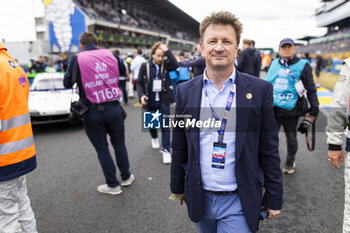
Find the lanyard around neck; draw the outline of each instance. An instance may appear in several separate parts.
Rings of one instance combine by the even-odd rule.
[[[229,114],[234,98],[236,90],[236,76],[235,78],[231,88],[228,99],[226,104],[225,111],[223,115],[223,117],[220,128],[218,131],[218,142],[223,142],[224,135],[226,127]],[[206,85],[204,85],[204,91],[205,95],[210,107],[212,114],[216,121],[218,121],[220,120],[217,113],[215,111],[210,103],[210,102],[206,88]]]

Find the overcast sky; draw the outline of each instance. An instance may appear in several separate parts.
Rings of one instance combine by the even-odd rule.
[[[316,8],[322,6],[321,0],[169,0],[175,5],[200,22],[205,16],[209,15],[214,11],[227,10],[237,15],[243,24],[243,32],[242,39],[246,38],[256,40],[256,47],[271,47],[276,49],[280,40],[285,37],[298,38],[308,35],[322,35],[326,32],[326,28],[316,28],[316,20],[313,15]],[[33,40],[35,37],[33,16],[43,12],[43,10],[38,11],[42,4],[42,0],[16,0],[16,4],[13,4],[13,0],[0,0],[3,9],[0,15],[0,39],[5,38],[9,41]]]
[[[286,37],[299,38],[308,35],[314,35],[318,36],[322,35],[326,32],[326,28],[317,28],[314,15],[315,9],[323,5],[320,0],[168,0],[201,23],[205,16],[209,15],[214,11],[226,10],[231,12],[238,16],[243,25],[243,30],[242,39],[253,39],[256,43],[256,47],[272,47],[276,49],[280,40]]]

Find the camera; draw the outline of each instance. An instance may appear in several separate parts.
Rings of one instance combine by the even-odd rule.
[[[298,131],[302,133],[303,134],[307,133],[309,128],[312,123],[312,119],[308,117],[304,117],[304,118],[298,128]]]
[[[87,112],[88,108],[86,105],[79,101],[75,101],[71,103],[71,109],[70,107],[71,113],[69,115],[68,119],[69,123],[73,124],[77,124],[82,118],[85,113]]]
[[[80,122],[81,118],[79,115],[73,112],[71,112],[68,117],[68,122],[73,125],[74,125]]]

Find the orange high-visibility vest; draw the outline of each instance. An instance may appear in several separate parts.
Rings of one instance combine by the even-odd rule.
[[[0,181],[11,179],[27,173],[36,168],[36,153],[34,144],[33,135],[28,106],[29,90],[29,83],[26,74],[16,61],[7,53],[7,50],[1,42],[0,45],[0,125]]]

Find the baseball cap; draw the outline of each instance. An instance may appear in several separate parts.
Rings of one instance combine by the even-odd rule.
[[[281,47],[286,44],[288,44],[295,45],[294,41],[292,39],[288,38],[285,38],[281,40],[279,47]]]

